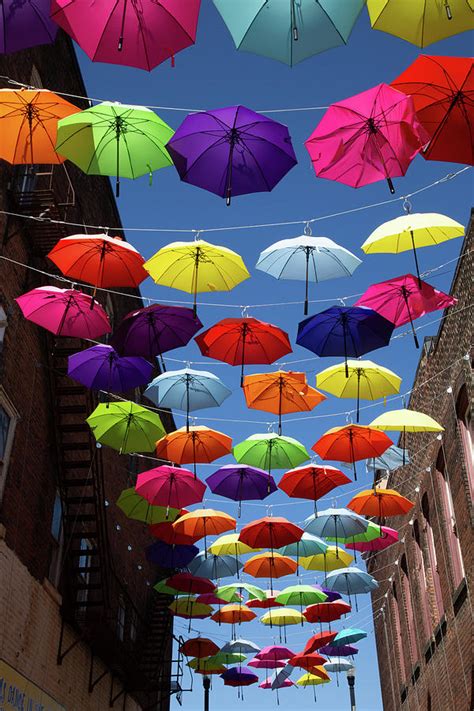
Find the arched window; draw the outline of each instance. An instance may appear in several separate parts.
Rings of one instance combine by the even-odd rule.
[[[474,460],[473,437],[473,428],[471,416],[471,410],[469,398],[466,385],[463,385],[459,392],[456,402],[456,411],[458,430],[460,435],[466,467],[471,497],[474,498]]]
[[[419,522],[415,518],[413,525],[414,552],[415,560],[415,564],[420,591],[420,605],[424,637],[426,641],[430,638],[432,627],[428,605],[428,589],[425,566],[421,541]]]
[[[426,492],[422,498],[422,510],[424,521],[424,531],[426,539],[429,566],[431,573],[437,608],[435,612],[435,617],[437,623],[444,613],[444,604],[442,595],[440,578],[437,555],[432,526],[430,509],[428,496]]]
[[[405,610],[406,614],[406,624],[411,666],[417,661],[418,653],[416,639],[416,630],[412,599],[412,594],[410,585],[407,561],[406,556],[403,555],[400,562],[401,580],[401,584]]]
[[[465,572],[460,543],[458,538],[458,534],[450,484],[449,477],[442,449],[440,449],[436,463],[436,477],[439,488],[444,518],[445,530],[446,538],[448,542],[453,581],[453,587],[457,588],[464,576]]]
[[[398,595],[396,584],[394,582],[392,586],[391,606],[391,610],[394,627],[393,632],[396,650],[399,666],[400,682],[402,682],[409,678],[410,673],[410,669],[407,669],[404,649],[404,641],[402,637],[400,614]]]

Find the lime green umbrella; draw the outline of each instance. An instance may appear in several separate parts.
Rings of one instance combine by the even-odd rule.
[[[318,589],[311,585],[296,584],[285,588],[275,598],[276,602],[286,605],[297,605],[301,607],[323,602],[327,599],[327,595],[322,590]]]
[[[155,450],[156,441],[165,435],[165,431],[159,416],[155,413],[130,401],[103,403],[98,405],[86,421],[89,425],[97,441],[119,451],[121,453],[128,453]]]
[[[219,652],[212,656],[205,658],[198,658],[192,659],[186,664],[192,669],[207,669],[216,667],[222,665],[235,664],[243,661],[246,659],[246,655],[239,653],[225,653]]]
[[[184,591],[179,591],[172,587],[167,585],[167,578],[160,581],[153,586],[153,589],[157,592],[161,594],[176,596],[186,596],[189,594]]]
[[[218,587],[214,594],[218,597],[228,602],[232,602],[237,592],[241,591],[245,591],[254,598],[261,600],[265,599],[265,592],[257,586],[247,583],[239,582]]]
[[[116,502],[117,505],[129,519],[137,520],[150,525],[167,521],[172,522],[181,514],[179,509],[167,509],[167,507],[163,507],[151,505],[144,498],[137,494],[133,486],[122,491]]]
[[[378,538],[382,537],[383,533],[380,526],[372,522],[368,521],[368,523],[366,531],[357,535],[344,538],[338,537],[338,541],[344,544],[347,543],[368,543]],[[324,537],[328,541],[334,541],[337,539],[330,537]]]
[[[240,463],[244,463],[271,472],[272,469],[290,469],[297,466],[310,459],[310,456],[304,446],[297,440],[290,437],[278,435],[274,433],[266,433],[264,434],[256,434],[251,436],[234,447],[233,452],[235,459]]]
[[[172,165],[172,160],[165,146],[175,132],[151,110],[141,106],[133,106],[110,102],[104,102],[59,121],[56,146],[57,152],[77,165],[87,174],[116,176],[116,195],[119,196],[120,176],[133,179],[147,174],[151,176],[153,171]]]

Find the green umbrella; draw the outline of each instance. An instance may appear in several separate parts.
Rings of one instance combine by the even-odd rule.
[[[167,514],[167,508],[163,507],[150,505],[144,498],[137,494],[134,487],[122,491],[116,503],[126,516],[131,519],[137,520],[150,525],[167,521],[174,521],[180,514],[180,509],[169,509]]]
[[[156,441],[165,435],[165,431],[159,416],[155,413],[130,401],[103,403],[98,405],[86,421],[89,425],[97,441],[119,451],[121,453],[128,453],[146,451],[155,451]]]
[[[169,595],[174,596],[188,596],[187,592],[183,591],[179,591],[174,588],[167,585],[167,578],[160,581],[153,586],[153,589],[157,592],[161,594]]]
[[[310,456],[304,446],[295,439],[285,436],[281,436],[274,433],[266,433],[264,434],[256,434],[251,436],[233,448],[233,453],[236,460],[240,463],[244,463],[271,472],[272,469],[290,469],[297,466],[310,459]]]
[[[344,538],[338,537],[338,541],[344,543],[357,543],[361,542],[366,543],[370,542],[378,538],[382,537],[383,533],[380,526],[369,521],[365,532]],[[336,541],[336,538],[324,536],[327,541]]]
[[[225,653],[219,652],[210,657],[192,659],[186,664],[193,669],[210,669],[222,665],[235,664],[243,661],[246,659],[246,655],[239,653]]]
[[[328,597],[325,593],[311,585],[303,585],[298,584],[287,587],[276,596],[276,602],[286,605],[298,605],[301,607],[308,605],[324,602]]]
[[[238,591],[245,590],[251,597],[261,600],[265,599],[265,592],[257,586],[247,583],[240,582],[218,587],[214,594],[227,602],[232,602],[234,597]],[[236,601],[241,602],[238,598]]]
[[[110,102],[104,102],[59,121],[56,148],[57,152],[77,165],[87,174],[116,176],[116,195],[119,196],[119,179],[123,177],[134,179],[146,174],[151,175],[153,171],[172,165],[172,160],[165,146],[175,132],[151,110],[145,107],[139,107]]]

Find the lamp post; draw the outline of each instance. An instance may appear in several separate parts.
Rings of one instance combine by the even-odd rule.
[[[210,677],[205,675],[203,678],[204,696],[204,711],[209,711],[209,699],[210,685],[211,681]]]
[[[350,699],[351,707],[351,711],[356,711],[355,688],[355,671],[356,671],[353,665],[347,672],[347,679],[349,687]]]

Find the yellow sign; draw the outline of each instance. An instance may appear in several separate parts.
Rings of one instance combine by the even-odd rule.
[[[32,682],[2,660],[0,660],[0,711],[66,711],[65,707],[58,703],[51,697]]]

